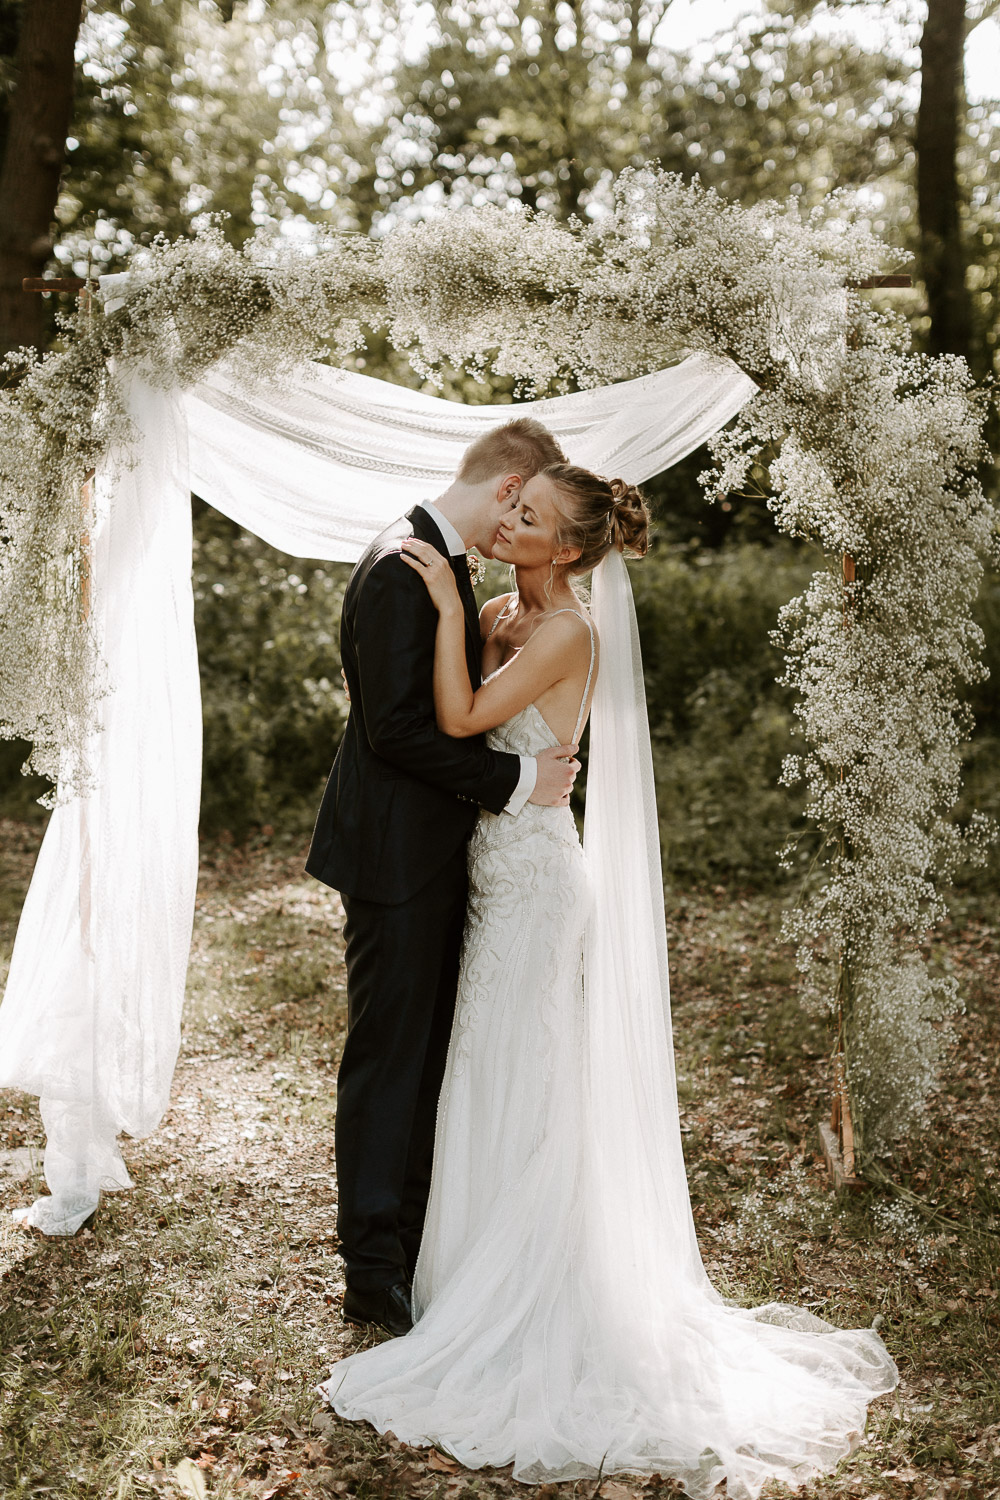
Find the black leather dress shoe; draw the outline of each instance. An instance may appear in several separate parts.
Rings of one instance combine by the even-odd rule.
[[[370,1291],[359,1291],[348,1287],[345,1291],[343,1303],[343,1317],[345,1322],[357,1325],[375,1325],[394,1336],[404,1336],[413,1326],[410,1288],[405,1282],[399,1282],[389,1287]]]

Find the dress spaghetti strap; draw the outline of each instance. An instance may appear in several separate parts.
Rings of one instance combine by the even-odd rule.
[[[579,712],[572,739],[572,743],[578,743],[581,730],[585,716],[595,665],[596,653],[594,627],[589,615],[583,612],[568,607],[553,612],[548,618],[554,618],[557,614],[570,613],[575,615],[586,623],[590,636],[590,660],[586,682]]]

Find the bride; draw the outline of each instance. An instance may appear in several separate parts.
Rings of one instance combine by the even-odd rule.
[[[452,569],[434,547],[409,539],[403,556],[422,576],[439,613],[433,685],[439,726],[453,736],[488,732],[492,746],[530,756],[549,746],[576,742],[593,708],[584,846],[569,808],[526,805],[516,817],[481,813],[470,847],[470,898],[456,1013],[439,1111],[429,1208],[413,1286],[413,1331],[342,1360],[321,1392],[338,1413],[417,1445],[435,1444],[469,1467],[513,1465],[514,1478],[535,1483],[626,1471],[674,1478],[697,1500],[725,1491],[730,1500],[752,1500],[770,1478],[795,1485],[832,1468],[860,1442],[868,1401],[897,1384],[896,1367],[874,1330],[839,1330],[803,1310],[775,1303],[748,1310],[724,1301],[706,1277],[695,1236],[681,1148],[670,1025],[662,889],[649,742],[634,612],[623,554],[646,552],[648,513],[638,490],[559,463],[528,479],[500,528],[494,556],[513,565],[517,588],[481,610],[484,684],[474,693],[466,666],[462,609]],[[573,577],[594,572],[592,615],[572,587]]]

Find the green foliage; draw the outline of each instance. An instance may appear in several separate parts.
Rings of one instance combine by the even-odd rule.
[[[768,638],[780,607],[806,584],[812,567],[806,551],[781,541],[772,547],[747,542],[718,552],[660,548],[631,570],[643,650],[658,793],[665,876],[680,884],[725,880],[766,887],[788,881],[777,866],[776,852],[790,837],[801,837],[797,868],[808,859],[816,841],[805,835],[800,796],[790,796],[775,784],[792,735],[791,693],[776,684],[782,657]]]
[[[196,617],[204,709],[204,747],[201,830],[210,836],[225,832],[241,841],[253,830],[267,824],[309,828],[343,731],[347,708],[339,672],[339,630],[343,588],[351,569],[342,565],[302,561],[277,552],[214,511],[199,505],[195,520],[194,576]]]
[[[630,568],[644,657],[650,724],[656,738],[673,744],[688,738],[707,713],[719,723],[729,714],[729,729],[735,729],[745,712],[760,696],[776,692],[774,680],[781,670],[781,653],[767,640],[781,606],[810,578],[814,563],[805,551],[785,541],[770,548],[755,544],[740,545],[717,552],[657,547],[645,561]],[[708,677],[717,685],[706,689]]]
[[[271,0],[251,18],[248,5],[215,6],[193,0],[90,0],[80,36],[78,86],[67,172],[57,213],[61,231],[57,254],[83,274],[90,259],[97,271],[117,270],[123,256],[161,231],[171,237],[190,232],[193,219],[205,211],[227,216],[227,234],[239,245],[262,223],[340,224],[346,216],[335,188],[358,173],[349,146],[357,133],[328,64],[321,9],[309,0]]]
[[[744,203],[796,193],[812,204],[834,188],[878,181],[895,207],[913,124],[909,109],[909,66],[904,60],[818,35],[773,4],[707,61],[671,52],[653,39],[668,4],[609,0],[558,8],[551,0],[530,0],[504,11],[486,0],[435,0],[428,53],[396,67],[387,86],[384,119],[374,130],[378,156],[376,193],[385,212],[402,200],[432,206],[445,195],[464,201],[513,198],[561,217],[589,212],[606,200],[609,181],[625,167],[650,163],[700,179]],[[385,12],[402,16],[406,6],[396,1]]]
[[[720,882],[762,889],[784,886],[789,878],[779,868],[775,853],[793,834],[802,836],[797,859],[804,866],[816,844],[816,836],[803,830],[802,799],[774,785],[790,732],[790,714],[771,694],[752,702],[740,684],[726,671],[705,677],[698,696],[699,709],[690,736],[671,747],[656,746],[654,754],[665,875],[683,886]]]
[[[196,500],[194,552],[195,609],[203,703],[204,741],[201,818],[202,835],[243,841],[266,825],[306,833],[312,824],[324,783],[340,742],[347,710],[340,677],[339,632],[343,588],[351,569],[346,565],[306,562],[280,553]],[[51,789],[45,777],[19,773],[32,748],[25,740],[0,740],[0,816],[35,823],[48,817],[37,801]]]

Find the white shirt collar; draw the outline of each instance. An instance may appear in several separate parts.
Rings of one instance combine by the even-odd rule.
[[[468,549],[463,539],[455,527],[435,506],[431,500],[423,500],[421,504],[433,519],[439,530],[451,556],[465,556]]]

